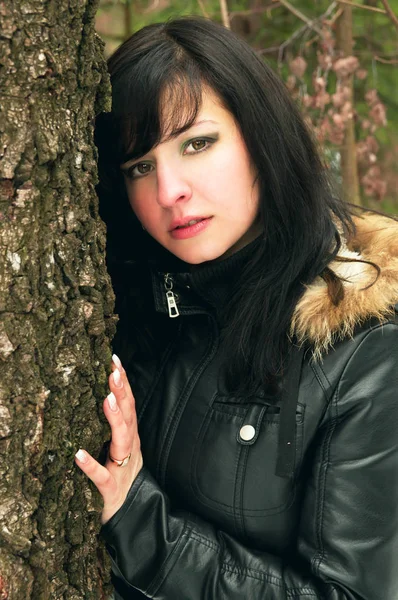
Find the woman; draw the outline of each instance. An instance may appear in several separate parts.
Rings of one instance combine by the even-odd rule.
[[[398,224],[378,214],[356,215],[334,197],[313,142],[283,84],[243,41],[213,22],[189,17],[146,27],[124,43],[109,61],[113,93],[112,113],[100,117],[97,129],[102,184],[101,206],[108,229],[108,258],[121,318],[114,346],[122,361],[115,355],[104,411],[113,432],[105,467],[81,449],[76,462],[103,495],[102,531],[112,558],[116,598],[266,600],[321,598],[332,600],[397,600],[398,594],[398,329],[393,310],[398,298]]]

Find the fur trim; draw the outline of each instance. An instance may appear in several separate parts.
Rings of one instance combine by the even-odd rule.
[[[338,256],[354,260],[354,262],[345,262],[333,261],[329,266],[336,274],[347,279],[343,281],[344,297],[338,306],[334,305],[328,294],[326,283],[319,277],[307,288],[297,305],[293,314],[291,329],[291,334],[295,335],[300,344],[308,341],[313,347],[314,357],[319,358],[339,339],[352,337],[356,326],[373,317],[383,322],[394,314],[394,306],[398,301],[398,222],[382,216],[368,213],[362,216],[353,218],[356,228],[356,233],[341,250]],[[377,279],[377,272],[373,266],[362,262],[357,262],[359,259],[371,261],[380,267],[380,274]]]

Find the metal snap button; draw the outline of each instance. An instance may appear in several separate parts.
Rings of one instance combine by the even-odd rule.
[[[239,434],[241,439],[244,441],[248,441],[252,440],[255,436],[256,432],[254,427],[251,425],[244,425],[240,430]]]

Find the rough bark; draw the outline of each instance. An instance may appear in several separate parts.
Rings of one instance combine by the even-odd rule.
[[[346,125],[344,141],[340,149],[341,161],[342,190],[347,201],[357,204],[361,204],[356,151],[356,141],[354,120],[350,119]],[[336,23],[336,30],[337,50],[344,56],[351,56],[353,47],[352,24],[352,6],[341,6],[342,13]],[[353,80],[351,75],[348,82],[351,94],[351,103],[354,107],[353,86]]]
[[[93,22],[98,0],[6,0],[0,4],[1,37],[0,60],[1,93],[0,114],[0,414],[0,600],[100,599],[109,596],[107,569],[102,546],[98,541],[100,499],[74,464],[73,456],[80,446],[97,455],[109,432],[102,415],[102,401],[106,393],[110,358],[110,339],[114,332],[113,295],[105,265],[105,229],[99,218],[95,191],[96,173],[95,148],[93,144],[93,117],[105,104],[109,89],[100,41],[95,35]]]

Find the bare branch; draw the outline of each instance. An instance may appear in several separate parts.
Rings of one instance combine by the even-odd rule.
[[[387,0],[381,0],[382,3],[385,8],[385,9],[391,20],[397,29],[398,29],[398,18],[393,11],[389,5]]]
[[[204,4],[202,0],[198,0],[198,3],[204,17],[209,18],[210,18],[210,16],[207,12],[205,8]]]
[[[227,0],[220,0],[220,4],[221,14],[223,24],[226,28],[230,29],[230,21],[228,11]]]
[[[340,18],[342,14],[344,9],[340,6],[336,12],[330,20],[330,25],[332,25]]]
[[[266,6],[253,7],[252,9],[246,10],[230,11],[230,16],[249,16],[255,14],[259,14],[270,11],[281,6],[281,2],[273,0],[271,4],[267,4]]]
[[[321,31],[314,23],[314,21],[312,21],[300,11],[293,6],[288,0],[279,0],[280,3],[284,6],[293,14],[301,20],[305,22],[307,26],[308,27],[314,30],[320,35],[322,36],[322,32]]]
[[[286,40],[279,47],[275,47],[263,49],[258,51],[260,55],[272,52],[278,50],[278,64],[280,68],[282,62],[282,58],[285,48],[291,44],[295,40],[308,31],[309,27],[307,24],[305,24],[297,30]],[[337,8],[337,2],[333,1],[324,14],[317,18],[315,21],[321,21],[328,18],[332,12]],[[323,37],[322,31],[320,33],[321,37]],[[315,29],[312,27],[313,31]]]
[[[374,60],[384,64],[398,64],[398,59],[385,59],[381,57],[377,56],[374,56]]]
[[[386,11],[383,9],[371,6],[359,4],[352,2],[348,0],[336,0],[341,4],[345,4],[349,6],[375,12],[379,13],[386,14]]]

